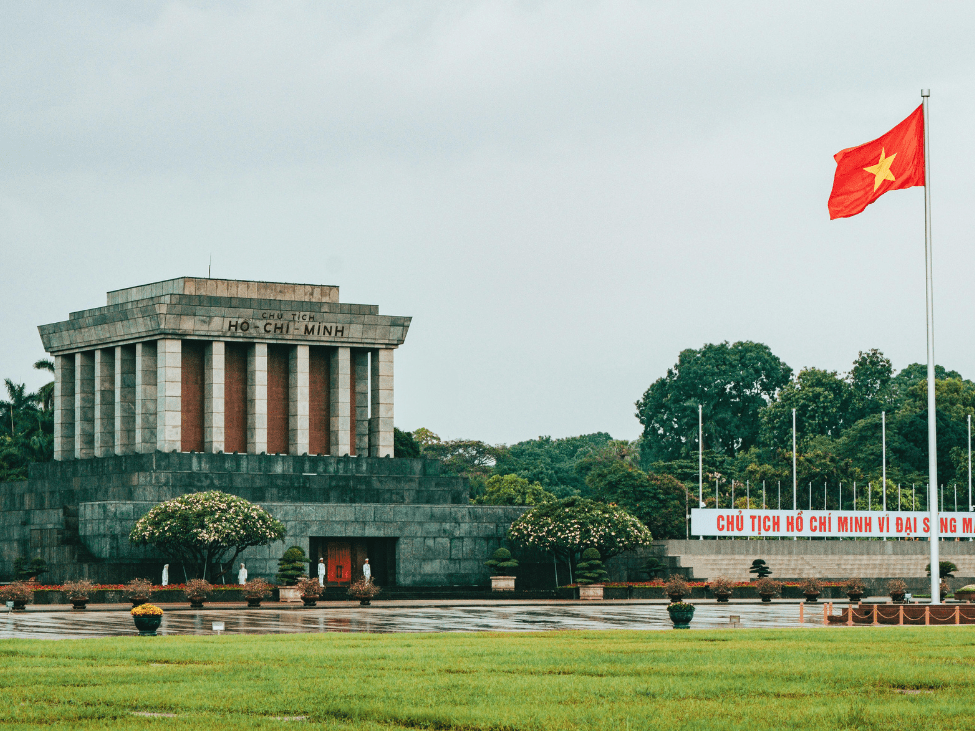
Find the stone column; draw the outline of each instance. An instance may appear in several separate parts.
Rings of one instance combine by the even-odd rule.
[[[75,435],[75,355],[54,356],[55,370],[54,403],[54,459],[60,461],[73,459],[75,455],[74,443]]]
[[[205,410],[204,429],[204,448],[206,452],[215,453],[225,451],[225,343],[221,341],[212,341],[207,344],[204,363],[205,383],[204,406]]]
[[[163,452],[179,451],[181,447],[181,401],[182,383],[181,360],[181,341],[176,339],[159,339],[157,343],[157,369],[156,388],[157,392],[156,429],[156,447]]]
[[[114,412],[115,454],[132,454],[135,450],[136,375],[136,362],[134,345],[115,346],[114,352],[115,364],[115,380],[114,393],[115,399]]]
[[[329,379],[330,391],[329,405],[330,409],[330,444],[332,456],[344,456],[349,454],[351,449],[350,416],[350,379],[351,375],[350,360],[350,347],[337,347],[332,349],[330,357]]]
[[[94,351],[94,374],[95,380],[94,403],[94,450],[95,456],[102,457],[114,455],[115,413],[115,356],[114,349],[99,349]]]
[[[289,358],[289,437],[290,453],[294,455],[308,454],[309,445],[309,345],[296,345],[291,348]]]
[[[371,382],[372,416],[370,420],[369,455],[377,457],[392,457],[394,452],[393,397],[393,349],[379,349],[371,351]]]
[[[75,457],[79,460],[94,457],[95,367],[95,355],[93,350],[75,353]]]
[[[354,436],[357,456],[369,456],[370,435],[369,408],[370,385],[369,380],[369,364],[370,352],[363,349],[352,349],[351,354],[352,368],[354,368],[355,376],[354,380],[355,388],[354,402],[355,406],[355,422],[356,432]]]
[[[135,383],[136,405],[134,420],[134,433],[135,450],[140,453],[152,453],[156,448],[157,414],[157,345],[155,341],[136,342],[135,351]]]
[[[263,343],[255,343],[248,351],[247,368],[247,453],[258,454],[267,452],[267,345]]]

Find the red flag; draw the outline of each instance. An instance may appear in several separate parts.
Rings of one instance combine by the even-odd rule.
[[[906,119],[880,138],[862,145],[842,150],[834,156],[837,166],[832,190],[828,204],[830,219],[855,216],[887,191],[925,185],[923,104]]]

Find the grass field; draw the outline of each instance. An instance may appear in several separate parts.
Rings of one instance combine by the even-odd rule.
[[[556,632],[533,634],[316,634],[257,636],[125,638],[67,641],[0,641],[0,726],[8,730],[44,724],[53,728],[190,729],[327,727],[337,729],[642,729],[975,729],[975,627],[939,628],[856,628],[666,632]],[[133,715],[137,713],[170,714],[174,717]],[[274,720],[299,715],[308,720]]]

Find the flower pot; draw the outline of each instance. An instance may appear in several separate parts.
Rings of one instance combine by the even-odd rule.
[[[516,577],[512,576],[491,576],[491,585],[492,591],[514,591],[515,587],[515,581]]]
[[[768,594],[762,593],[761,595],[760,593],[761,601],[764,603],[771,603],[773,595],[774,594]]]
[[[204,609],[204,599],[199,599],[189,598],[191,608],[196,609]]]
[[[668,613],[675,629],[688,629],[694,614],[694,608],[686,609],[673,609],[668,606]]]
[[[247,608],[259,608],[261,604],[262,598],[247,598]]]
[[[287,603],[296,603],[301,601],[299,588],[294,587],[279,587],[279,601]]]
[[[728,603],[730,598],[730,593],[716,593],[715,595],[718,603]]]
[[[318,600],[318,596],[306,596],[302,595],[301,597],[304,607],[315,607]]]
[[[967,592],[957,591],[954,596],[956,600],[964,602],[972,603],[975,598],[975,592]]]
[[[369,606],[372,604],[371,603],[370,599],[363,599],[361,600],[360,601],[360,606]]]
[[[680,602],[683,598],[683,594],[667,594],[670,599],[672,603],[676,603]]]
[[[25,611],[27,602],[26,600],[22,600],[14,599],[13,604],[12,611]]]
[[[848,598],[851,603],[859,603],[863,597],[862,593],[848,592]]]
[[[817,603],[818,601],[819,592],[814,593],[805,593],[805,603]]]
[[[156,631],[160,625],[162,620],[162,616],[148,616],[138,616],[132,617],[139,632],[139,636],[156,636]]]
[[[892,592],[890,595],[892,602],[897,603],[903,603],[905,596],[905,592]]]
[[[600,584],[595,584],[591,585],[579,585],[579,596],[580,600],[603,600],[604,596],[604,587]]]
[[[943,591],[939,593],[941,603],[942,602],[944,602],[947,596],[948,592]]]
[[[76,598],[70,598],[70,601],[74,610],[85,610],[86,606],[89,601],[89,597],[80,597]]]

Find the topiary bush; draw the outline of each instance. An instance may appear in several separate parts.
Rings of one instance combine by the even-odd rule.
[[[275,580],[280,584],[290,586],[294,586],[299,578],[303,578],[308,576],[308,559],[301,547],[297,546],[292,546],[285,551],[281,559],[279,559],[279,570]]]
[[[749,574],[754,574],[757,579],[765,578],[771,575],[772,571],[766,564],[765,560],[759,559],[755,559],[752,564],[749,570]]]
[[[599,551],[594,548],[588,548],[582,554],[580,562],[576,566],[576,583],[583,585],[587,585],[601,583],[608,579],[608,575],[604,568]]]
[[[957,571],[957,567],[952,561],[939,561],[939,574],[940,578],[953,577],[953,572]],[[931,570],[931,565],[929,562],[926,566],[926,574],[930,576]]]
[[[510,571],[518,567],[518,561],[513,558],[509,550],[503,547],[497,549],[492,555],[491,559],[485,562],[485,565],[489,567],[493,575],[499,576],[510,575]]]

